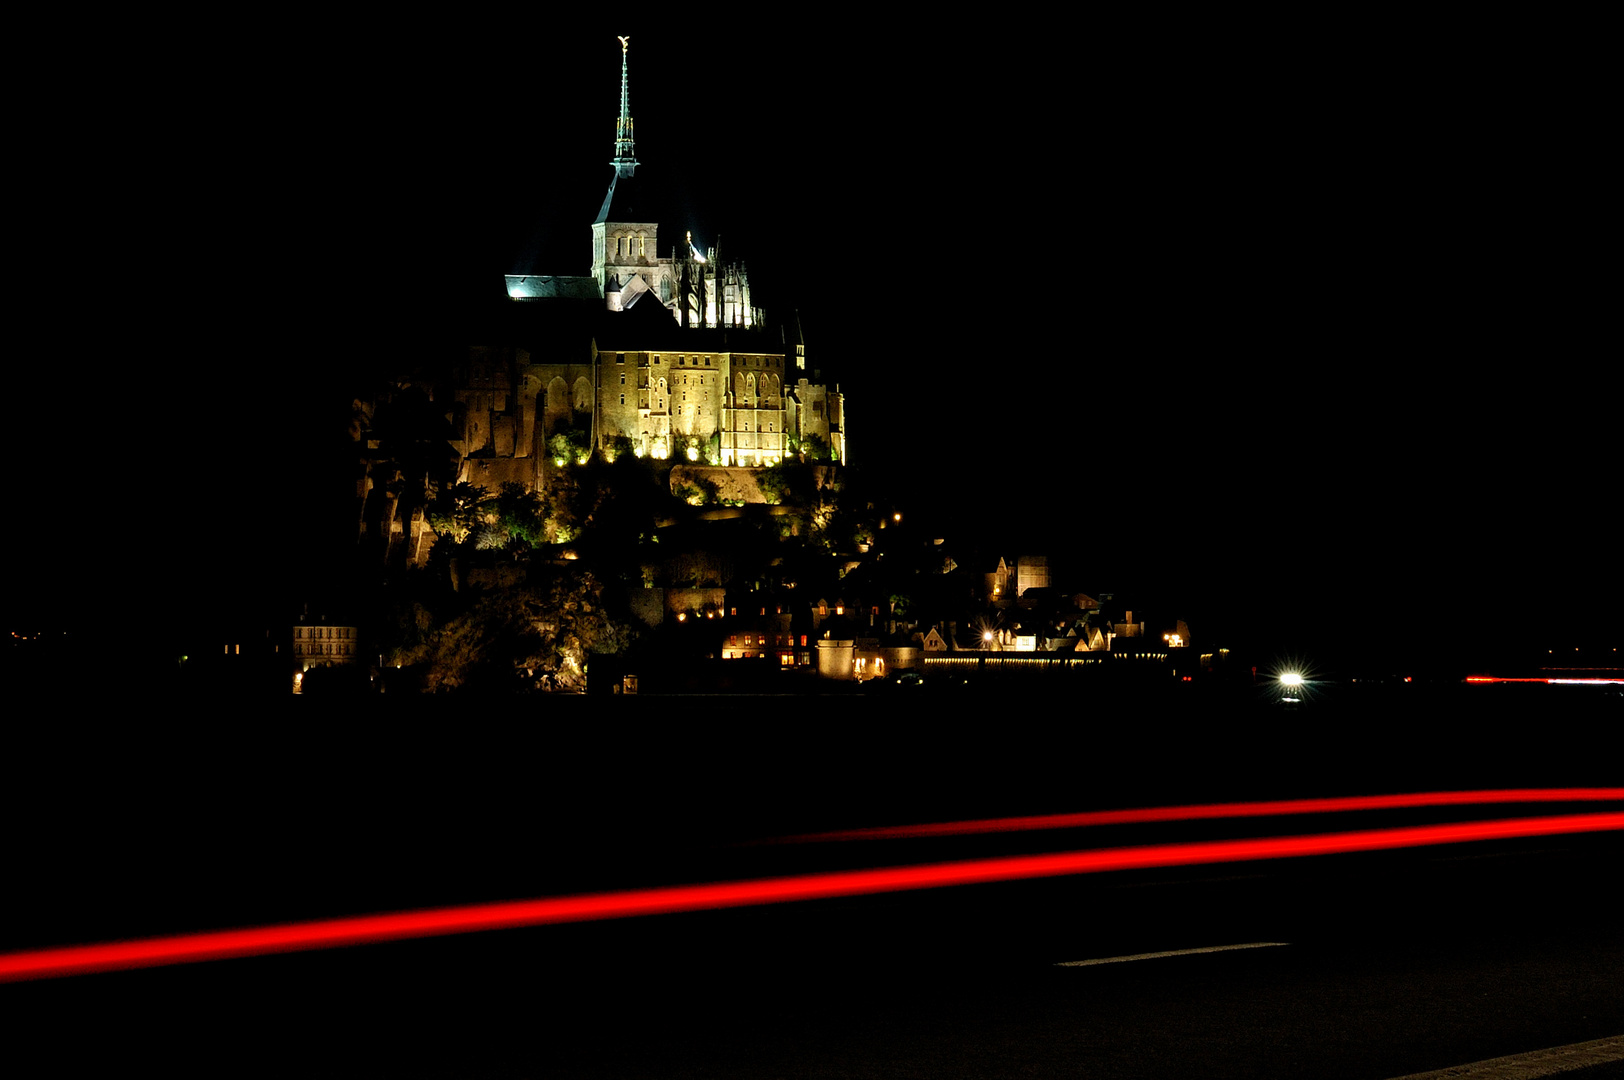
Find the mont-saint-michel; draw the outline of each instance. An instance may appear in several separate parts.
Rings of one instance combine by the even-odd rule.
[[[1099,587],[1107,568],[1085,581],[1064,552],[1009,550],[995,528],[916,523],[900,485],[864,467],[862,431],[852,429],[840,371],[865,358],[822,354],[802,333],[798,309],[757,304],[748,263],[704,230],[703,207],[679,222],[657,220],[658,193],[644,191],[634,130],[635,50],[620,40],[618,86],[606,77],[603,96],[618,105],[600,204],[557,209],[582,223],[579,267],[529,267],[500,277],[505,300],[455,355],[410,356],[351,403],[356,566],[352,580],[313,587],[300,597],[280,656],[296,692],[348,689],[643,692],[722,687],[757,690],[821,685],[966,683],[1026,670],[1125,671],[1183,680],[1222,661],[1222,650],[1199,652],[1177,612],[1150,612]],[[568,155],[590,171],[590,146]]]

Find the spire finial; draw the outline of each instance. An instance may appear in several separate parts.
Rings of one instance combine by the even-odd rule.
[[[634,151],[633,124],[629,109],[628,70],[627,58],[629,37],[618,36],[622,49],[622,65],[620,99],[620,113],[617,122],[615,157],[611,163],[615,168],[617,177],[631,177],[637,164]]]

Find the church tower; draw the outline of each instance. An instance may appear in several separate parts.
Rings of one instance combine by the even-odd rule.
[[[620,310],[632,306],[650,292],[661,306],[669,306],[673,298],[669,261],[662,266],[657,254],[657,224],[644,206],[635,172],[638,163],[635,157],[633,126],[629,105],[628,37],[620,37],[622,60],[619,115],[616,128],[614,171],[607,194],[592,225],[593,241],[592,276],[612,309]]]

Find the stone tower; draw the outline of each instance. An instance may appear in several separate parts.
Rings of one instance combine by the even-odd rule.
[[[636,166],[632,119],[629,107],[628,38],[621,36],[622,56],[620,111],[616,128],[614,171],[607,194],[592,225],[593,253],[591,274],[612,309],[629,307],[651,291],[664,307],[672,302],[671,260],[662,263],[657,254],[657,224],[642,204],[641,193],[635,174]]]

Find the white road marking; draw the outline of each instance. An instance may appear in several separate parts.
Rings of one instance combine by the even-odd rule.
[[[1578,1043],[1449,1067],[1428,1072],[1411,1074],[1392,1080],[1534,1080],[1600,1064],[1624,1061],[1624,1035]]]
[[[1281,946],[1289,944],[1281,942],[1257,942],[1206,947],[1128,955],[1057,963],[1055,966],[1089,966],[1167,957]]]

